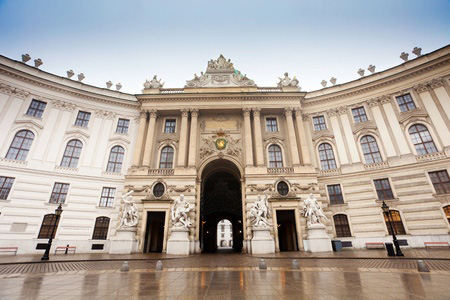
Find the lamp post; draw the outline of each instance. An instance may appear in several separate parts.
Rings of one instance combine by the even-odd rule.
[[[383,200],[382,207],[381,207],[388,219],[389,226],[391,230],[393,238],[393,242],[396,249],[396,256],[404,256],[404,254],[402,252],[395,234],[394,228],[391,221],[391,214],[389,208],[389,207]]]
[[[59,223],[59,219],[63,210],[62,209],[61,202],[55,211],[55,215],[56,219],[53,225],[51,234],[44,254],[41,260],[49,260],[49,256],[50,250],[52,244],[52,240],[55,233],[57,227]]]

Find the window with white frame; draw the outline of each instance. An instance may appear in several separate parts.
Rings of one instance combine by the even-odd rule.
[[[27,130],[22,130],[18,132],[17,132],[10,146],[6,155],[7,159],[24,161],[26,158],[30,149],[35,136],[31,131]]]
[[[399,106],[401,112],[404,112],[412,110],[416,108],[416,106],[410,94],[409,93],[404,95],[396,97],[397,102]]]
[[[358,123],[367,122],[368,120],[365,110],[363,106],[359,107],[352,109],[352,113],[355,123]]]
[[[121,171],[125,151],[123,147],[119,146],[115,146],[111,149],[106,170],[107,172],[120,173]]]
[[[270,145],[268,149],[269,159],[269,168],[279,168],[283,167],[283,164],[282,151],[280,146],[273,144],[274,145]]]
[[[176,129],[176,119],[167,119],[165,120],[164,133],[175,133]]]
[[[379,150],[378,145],[374,137],[373,137],[369,135],[365,135],[367,136],[362,137],[360,141],[365,160],[367,164],[371,164],[375,163],[382,162],[382,159],[381,154]]]
[[[129,119],[125,119],[119,118],[117,125],[116,132],[119,133],[128,134],[130,120]]]
[[[437,152],[437,149],[432,137],[426,126],[419,124],[415,124],[410,127],[409,130],[410,137],[418,155],[425,155],[431,153]]]
[[[266,131],[269,132],[278,132],[277,119],[276,117],[267,117],[266,120]]]
[[[333,185],[327,185],[328,194],[330,202],[330,204],[344,204],[343,196],[341,186],[340,184],[335,184]]]
[[[61,166],[66,167],[72,168],[76,168],[80,157],[83,144],[78,140],[75,139],[68,142],[65,150],[63,156],[61,163]]]
[[[169,146],[165,146],[161,151],[160,162],[159,168],[162,169],[169,169],[173,168],[174,150],[173,148]]]
[[[324,116],[322,115],[320,116],[313,117],[314,132],[315,131],[325,130],[327,129]]]
[[[87,127],[90,119],[91,113],[82,111],[79,111],[76,119],[75,124],[76,126]]]
[[[50,203],[57,203],[55,204],[61,203],[65,203],[69,187],[69,184],[65,183],[55,183],[54,186],[49,202]]]
[[[45,109],[47,103],[45,102],[33,99],[26,113],[26,115],[32,116],[34,117],[41,118]]]
[[[0,176],[0,200],[7,200],[9,194],[13,184],[15,178],[9,177]]]
[[[100,207],[111,207],[114,205],[115,195],[116,189],[114,188],[107,187],[103,187],[101,197],[99,204]]]
[[[321,169],[324,170],[336,169],[337,167],[334,155],[333,150],[330,144],[326,143],[322,143],[318,148],[319,152],[319,156],[321,164]]]

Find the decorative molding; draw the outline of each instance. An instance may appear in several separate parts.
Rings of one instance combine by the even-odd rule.
[[[247,107],[243,108],[242,109],[243,115],[246,116],[250,116],[251,110],[251,108]]]
[[[213,120],[218,122],[221,123],[226,121],[230,119],[229,118],[223,114],[221,113],[219,113],[215,118],[214,116]]]
[[[330,117],[336,116],[338,113],[338,109],[334,108],[332,109],[330,109],[326,111],[326,114]]]
[[[180,108],[181,114],[182,117],[186,117],[186,118],[188,117],[189,109],[187,108],[182,108],[181,110]]]
[[[427,92],[428,91],[428,87],[426,83],[423,83],[416,85],[413,87],[416,92],[420,94],[421,93]]]
[[[67,111],[71,112],[77,107],[75,104],[58,100],[53,100],[52,103],[51,102],[53,108]]]
[[[157,168],[159,169],[148,169],[148,175],[173,175],[174,173],[174,169],[161,169]]]
[[[168,185],[167,188],[169,192],[177,192],[175,193],[189,192],[189,193],[194,189],[194,185],[185,185],[181,186],[173,185]]]
[[[38,123],[37,122],[33,120],[28,119],[26,120],[15,120],[14,123],[23,126],[25,128],[30,128],[35,127],[39,129],[43,129],[43,126]]]
[[[261,108],[257,107],[253,108],[252,109],[253,115],[254,117],[258,116],[259,118],[260,114]]]
[[[130,144],[130,140],[127,139],[121,136],[116,136],[109,139],[110,142],[116,142],[120,141],[127,144]]]
[[[80,137],[89,138],[90,136],[90,135],[84,131],[77,128],[78,129],[69,130],[64,133],[68,136],[70,135],[76,138],[82,138]]]
[[[430,161],[434,160],[443,159],[447,157],[445,153],[446,152],[435,152],[430,154],[422,155],[417,157],[417,161],[420,162]]]
[[[111,111],[103,110],[95,110],[95,113],[96,117],[110,120],[114,119],[116,115],[116,113]]]
[[[2,83],[0,83],[0,92],[1,92],[5,94],[11,95],[14,91],[14,88],[12,86]]]
[[[150,109],[146,111],[149,113],[149,118],[157,118],[158,116],[158,111],[155,109]]]
[[[327,139],[325,138],[334,139],[334,135],[328,128],[327,130],[315,131],[313,131],[312,140],[315,141],[322,139]]]
[[[255,184],[249,184],[248,183],[247,188],[250,189],[250,192],[254,192],[255,191],[259,192],[272,191],[274,187],[274,185],[272,184],[265,184],[261,185]]]
[[[339,168],[335,169],[327,170],[319,170],[319,172],[318,176],[321,177],[337,175],[341,175],[341,169]]]
[[[374,98],[367,100],[367,102],[369,106],[370,107],[374,107],[380,105],[380,103],[378,99],[379,98]]]
[[[77,168],[73,168],[61,166],[55,166],[55,169],[53,170],[69,174],[74,174],[78,173],[79,169]]]
[[[443,84],[443,79],[442,77],[438,77],[438,78],[433,79],[430,81],[428,83],[432,89],[435,89],[443,86],[444,82]]]
[[[199,115],[199,109],[193,108],[195,109],[190,109],[191,115],[191,117],[198,117]]]
[[[310,184],[306,186],[303,186],[298,183],[292,183],[291,186],[294,191],[307,191],[313,189],[313,185]]]
[[[287,117],[291,117],[293,112],[293,108],[291,107],[285,107],[284,110],[284,115]]]
[[[267,168],[267,173],[270,174],[279,174],[294,173],[294,168],[292,167],[283,167],[279,168]]]
[[[365,164],[364,166],[365,170],[376,170],[386,168],[390,167],[388,166],[390,165],[386,162],[377,162],[379,163]]]
[[[427,124],[429,127],[430,123],[430,119],[428,115],[419,110],[414,110],[404,116],[400,115],[403,117],[399,120],[399,124],[401,124],[402,129],[406,129],[410,124],[418,122],[422,122]]]
[[[21,160],[15,160],[4,158],[0,158],[0,163],[1,165],[18,166],[23,167],[27,166],[28,162],[29,161]]]

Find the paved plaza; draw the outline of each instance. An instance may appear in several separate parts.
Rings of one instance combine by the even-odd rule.
[[[186,257],[178,257],[161,254],[107,255],[97,254],[53,255],[50,262],[41,263],[37,255],[0,256],[0,299],[180,299],[434,299],[450,299],[450,251],[446,250],[427,251],[419,249],[405,249],[406,258],[388,258],[384,251],[344,251],[339,253],[317,254],[290,252],[260,256],[231,253],[203,254]],[[426,273],[417,272],[417,259],[423,259],[432,272]],[[262,257],[266,261],[268,270],[259,270],[258,265]],[[163,261],[164,270],[158,272],[155,268],[157,260]],[[124,260],[129,262],[130,270],[126,272],[120,270]],[[292,269],[292,259],[297,259],[300,269]]]

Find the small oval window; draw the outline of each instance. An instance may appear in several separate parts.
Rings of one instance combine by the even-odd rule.
[[[280,195],[285,196],[288,194],[289,190],[289,188],[286,182],[282,181],[280,181],[277,185],[277,190]]]
[[[153,193],[155,197],[160,197],[164,194],[165,190],[165,188],[164,184],[160,183],[159,183],[155,184],[155,185],[153,189]]]

